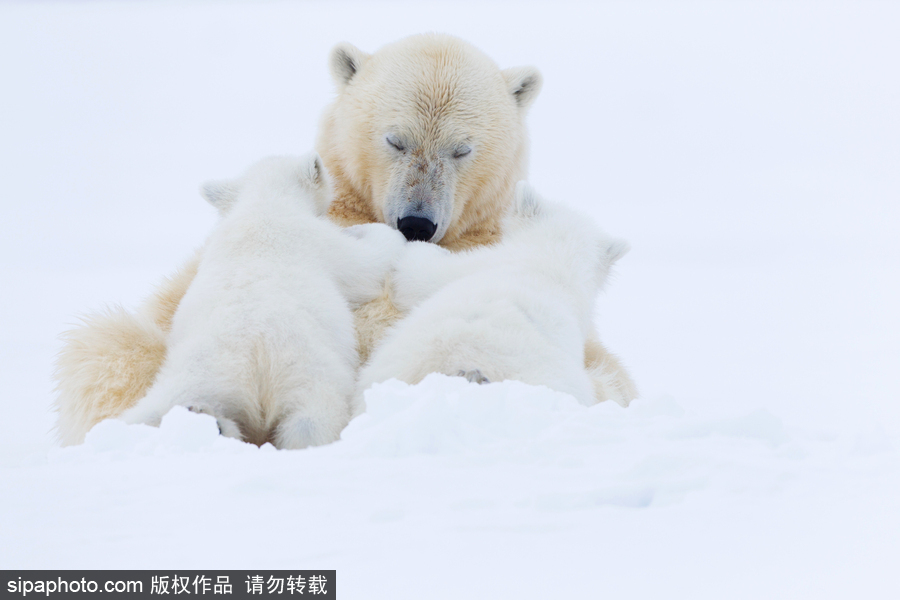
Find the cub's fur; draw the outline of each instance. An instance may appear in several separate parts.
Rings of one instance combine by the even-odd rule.
[[[145,396],[120,416],[125,422],[155,424],[175,404],[215,416],[223,434],[260,444],[270,440],[277,448],[299,448],[336,441],[349,418],[349,403],[358,362],[351,307],[370,300],[379,293],[382,281],[406,242],[400,233],[382,225],[363,225],[343,231],[323,218],[330,201],[330,189],[317,154],[300,159],[277,157],[258,162],[239,180],[207,184],[203,191],[207,200],[222,212],[221,220],[208,239],[195,277],[175,312],[168,341],[168,353],[156,381]]]
[[[411,243],[393,273],[394,303],[411,314],[390,330],[361,373],[355,398],[355,413],[363,412],[362,394],[373,383],[393,378],[416,384],[429,373],[459,374],[479,382],[512,379],[549,387],[572,395],[588,406],[597,402],[591,380],[584,367],[584,346],[594,328],[592,316],[596,295],[607,279],[610,267],[628,251],[628,243],[605,235],[584,216],[562,206],[542,201],[528,184],[522,182],[517,186],[515,204],[505,224],[503,241],[495,246],[454,254],[431,244]]]

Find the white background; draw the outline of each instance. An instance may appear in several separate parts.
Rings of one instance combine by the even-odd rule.
[[[388,592],[369,583],[381,577],[413,578],[399,597],[442,597],[453,589],[477,597],[530,597],[563,589],[572,596],[671,597],[891,597],[899,583],[885,568],[900,559],[897,484],[900,425],[900,7],[895,3],[488,3],[42,3],[0,4],[0,263],[3,267],[0,450],[0,522],[0,567],[337,568],[348,597],[375,598]],[[166,487],[167,458],[141,472],[127,457],[115,463],[115,494],[80,481],[110,479],[112,466],[86,450],[68,462],[54,462],[51,376],[58,335],[82,313],[115,302],[133,308],[200,243],[216,219],[196,190],[205,179],[233,176],[265,154],[302,153],[312,148],[320,112],[334,94],[326,64],[331,46],[347,40],[368,52],[411,33],[448,32],[472,42],[504,67],[531,64],[541,68],[546,83],[528,118],[532,145],[530,179],[545,196],[580,207],[633,247],[597,308],[601,337],[629,366],[647,407],[679,405],[696,421],[765,413],[788,432],[776,444],[821,444],[756,475],[728,466],[763,449],[727,449],[722,471],[751,482],[770,481],[789,463],[797,483],[754,492],[700,485],[698,493],[662,506],[572,508],[565,534],[528,509],[510,509],[487,489],[511,464],[500,461],[448,491],[437,474],[464,469],[412,453],[404,464],[335,467],[328,452],[275,460],[255,450],[252,470],[273,475],[303,467],[319,473],[327,491],[321,505],[252,477],[244,483],[261,491],[245,503],[200,477],[191,485]],[[288,529],[303,551],[293,556],[277,536],[230,528],[262,521],[281,505],[321,524],[316,541]],[[434,506],[483,494],[494,499],[481,515],[496,528],[446,529]],[[585,446],[588,454],[631,465],[626,449],[659,442],[643,420],[631,416],[621,446]],[[371,490],[348,475],[370,470],[392,475],[373,520],[354,525],[341,510],[361,511]],[[222,508],[206,521],[230,533],[193,531],[178,510],[199,511],[220,500]],[[696,451],[702,478],[715,482],[719,442],[705,438]],[[381,509],[407,516],[374,525]],[[214,464],[232,478],[236,468],[225,457]],[[669,471],[682,474],[692,463],[685,458]],[[586,472],[555,485],[578,486]],[[466,572],[483,587],[466,587]]]

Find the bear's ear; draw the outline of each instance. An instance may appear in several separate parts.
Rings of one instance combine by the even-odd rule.
[[[332,76],[340,91],[346,86],[356,74],[370,56],[357,48],[351,44],[345,42],[339,44],[332,49],[329,60],[329,65]]]
[[[526,66],[506,69],[501,72],[507,83],[507,87],[509,92],[513,97],[519,107],[524,110],[528,108],[538,95],[542,86],[542,77],[539,71],[533,67]]]
[[[236,182],[220,180],[207,182],[202,185],[200,191],[205,200],[218,209],[221,214],[225,214],[234,202],[238,194],[239,186]]]
[[[620,239],[614,239],[607,245],[605,253],[605,259],[608,265],[612,265],[630,251],[630,245],[627,241]]]
[[[536,216],[540,213],[540,199],[534,187],[524,180],[518,182],[515,189],[515,198],[514,211],[517,216],[528,218]]]

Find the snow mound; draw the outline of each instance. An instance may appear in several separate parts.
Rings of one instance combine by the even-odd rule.
[[[354,419],[342,434],[343,451],[359,455],[395,457],[423,454],[464,454],[492,452],[505,447],[542,446],[545,451],[553,446],[611,445],[626,442],[635,436],[653,438],[670,444],[702,438],[727,439],[759,442],[766,447],[777,447],[790,439],[780,420],[762,408],[736,418],[720,419],[698,418],[688,414],[673,400],[637,401],[627,410],[610,401],[586,408],[569,395],[538,386],[511,381],[479,385],[458,377],[431,374],[416,386],[393,380],[375,385],[365,392],[366,413]]]
[[[777,417],[762,409],[726,418],[697,415],[684,410],[672,399],[638,400],[626,409],[610,401],[586,408],[569,395],[515,381],[478,385],[457,377],[432,374],[415,386],[393,380],[373,386],[364,394],[368,412],[358,417],[344,430],[341,441],[324,450],[346,458],[413,459],[430,460],[434,466],[449,464],[488,467],[546,469],[548,478],[559,481],[554,492],[531,490],[529,504],[542,510],[567,510],[603,505],[640,507],[680,500],[685,493],[701,490],[753,494],[780,488],[796,474],[797,458],[807,452]],[[581,472],[581,484],[573,486],[567,474]]]
[[[417,454],[458,454],[501,444],[553,437],[566,423],[585,417],[588,409],[577,402],[573,397],[542,386],[532,386],[516,381],[479,385],[460,378],[431,373],[419,385],[410,385],[394,379],[373,386],[365,392],[366,413],[354,419],[341,435],[342,442],[348,451],[379,456],[405,456]]]
[[[687,412],[671,399],[637,400],[627,409],[609,401],[587,408],[568,395],[544,387],[509,381],[478,385],[459,377],[431,374],[416,386],[393,380],[372,386],[365,394],[367,412],[351,421],[336,444],[298,452],[321,457],[325,455],[350,459],[367,457],[389,459],[419,456],[475,457],[493,460],[555,460],[606,455],[633,457],[654,452],[672,455],[699,446],[717,448],[717,460],[782,451],[792,440],[779,418],[762,409],[734,417],[716,419]],[[213,417],[193,413],[180,406],[169,411],[158,428],[106,419],[93,428],[82,445],[53,451],[50,458],[55,461],[82,459],[92,456],[114,459],[137,457],[274,451],[269,443],[261,448],[221,436]],[[884,448],[884,444],[867,444],[865,450],[873,453]]]
[[[63,462],[69,460],[80,460],[93,456],[111,459],[123,459],[146,456],[173,456],[197,453],[229,453],[255,451],[258,447],[221,436],[215,420],[211,415],[194,413],[181,406],[175,406],[164,416],[159,427],[137,424],[128,424],[111,418],[99,423],[91,429],[82,445],[50,451],[50,461]],[[275,449],[268,443],[263,449]]]
[[[462,489],[503,484],[505,491],[495,498],[540,511],[579,510],[606,505],[637,508],[678,503],[689,493],[757,497],[817,482],[827,484],[835,474],[862,467],[881,472],[897,459],[889,438],[876,432],[840,436],[785,426],[781,419],[762,408],[725,417],[689,411],[670,399],[635,400],[628,409],[608,401],[588,408],[566,394],[512,380],[480,385],[434,373],[415,386],[394,380],[372,386],[365,394],[367,412],[351,421],[336,444],[296,451],[277,451],[269,443],[260,448],[219,435],[214,418],[176,407],[165,416],[159,428],[107,420],[94,427],[83,445],[51,451],[49,462],[85,466],[114,462],[125,466],[139,462],[144,472],[165,471],[177,463],[179,469],[214,469],[232,476],[241,469],[254,479],[277,479],[290,471],[332,482],[335,472],[365,473],[374,476],[415,471],[427,490],[444,489],[452,479]]]

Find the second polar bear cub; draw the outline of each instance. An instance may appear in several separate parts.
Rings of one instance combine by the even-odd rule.
[[[591,381],[584,368],[584,344],[593,327],[593,309],[596,296],[606,280],[611,266],[629,250],[627,242],[607,236],[586,217],[559,204],[545,202],[526,181],[518,183],[514,206],[504,225],[503,241],[499,245],[454,254],[432,244],[411,243],[396,266],[392,277],[397,307],[413,311],[387,334],[360,375],[353,414],[364,413],[363,393],[371,384],[393,378],[414,384],[433,372],[466,376],[472,381],[513,379],[569,393],[585,406],[596,402]]]
[[[180,405],[215,416],[223,434],[259,444],[271,441],[277,448],[299,448],[335,441],[349,420],[353,385],[359,364],[351,306],[372,300],[381,290],[384,279],[405,246],[403,235],[382,224],[361,225],[345,230],[323,219],[331,200],[330,185],[317,153],[301,158],[273,157],[255,164],[239,180],[206,184],[203,196],[221,212],[221,220],[208,238],[197,274],[174,315],[165,362],[148,394],[120,417],[127,422],[156,425],[171,406]]]

